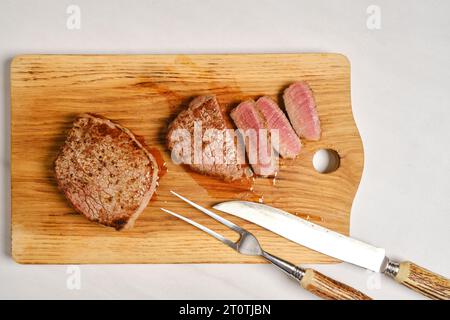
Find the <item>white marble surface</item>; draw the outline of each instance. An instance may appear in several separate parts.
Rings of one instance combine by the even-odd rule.
[[[410,259],[446,276],[450,277],[450,147],[450,36],[450,1],[390,1],[384,0],[306,1],[244,0],[238,1],[112,1],[64,0],[46,1],[2,0],[0,4],[1,134],[1,213],[0,298],[41,298],[76,299],[85,298],[232,299],[310,299],[315,297],[299,289],[298,285],[268,265],[144,265],[80,266],[81,286],[79,290],[68,290],[68,266],[17,265],[10,257],[9,156],[9,62],[13,55],[27,53],[231,53],[296,52],[339,52],[348,56],[352,66],[352,100],[355,117],[363,139],[365,150],[365,168],[362,182],[352,209],[351,235],[386,248],[390,256],[400,259]],[[420,295],[410,291],[385,278],[349,265],[316,265],[317,269],[348,283],[376,298],[395,299],[421,299]],[[81,30],[66,29],[66,9],[72,3],[81,8]],[[377,4],[381,10],[381,30],[367,29],[367,6]]]

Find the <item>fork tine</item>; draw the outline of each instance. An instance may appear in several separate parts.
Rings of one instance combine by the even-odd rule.
[[[239,233],[245,232],[245,230],[228,220],[222,217],[203,207],[189,200],[173,191],[169,191],[173,194],[182,200],[186,202],[192,206],[206,214],[217,221],[225,225],[231,229]]]
[[[176,213],[166,209],[162,208],[160,208],[161,210],[178,218],[196,227],[212,236],[223,243],[236,250],[236,245],[235,243],[216,232],[196,222]]]

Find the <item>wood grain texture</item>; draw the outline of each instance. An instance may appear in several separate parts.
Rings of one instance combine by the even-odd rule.
[[[400,263],[399,270],[395,280],[417,292],[418,292],[432,299],[441,300],[450,300],[450,280],[442,276],[432,272],[409,261]]]
[[[312,269],[306,269],[303,277],[300,282],[301,286],[315,295],[327,300],[372,300],[370,297],[359,291],[347,285],[335,280],[328,277],[319,272]]]
[[[23,263],[262,263],[262,259],[239,255],[204,233],[160,211],[160,206],[181,213],[231,238],[236,238],[233,232],[216,223],[201,213],[193,210],[169,194],[169,190],[173,190],[207,207],[221,201],[233,199],[260,200],[344,234],[348,234],[350,211],[363,169],[363,148],[352,114],[350,96],[350,64],[344,56],[337,54],[260,54],[256,55],[28,55],[16,57],[11,64],[12,139],[11,164],[13,258]],[[281,91],[296,80],[306,80],[314,91],[323,132],[321,140],[316,142],[305,141],[301,154],[296,160],[282,161],[281,170],[275,184],[269,179],[257,179],[251,193],[246,186],[233,185],[211,178],[192,173],[172,163],[164,142],[167,125],[196,95],[216,93],[219,102],[228,110],[244,99],[268,95],[282,103]],[[157,194],[131,230],[119,232],[90,222],[74,212],[56,186],[53,170],[53,162],[75,117],[82,112],[94,112],[109,118],[145,137],[147,144],[161,150],[169,171],[161,180]],[[302,247],[238,218],[225,216],[255,234],[265,249],[295,263],[325,263],[335,260]],[[339,169],[333,173],[321,174],[316,172],[312,165],[313,153],[320,148],[336,149],[341,158]]]

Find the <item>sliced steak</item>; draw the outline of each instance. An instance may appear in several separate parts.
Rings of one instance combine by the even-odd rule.
[[[192,170],[202,174],[208,175],[220,178],[227,181],[239,180],[251,176],[253,172],[245,165],[245,151],[240,149],[236,140],[233,127],[223,112],[214,96],[200,96],[192,100],[188,108],[179,113],[175,119],[169,126],[166,138],[168,149],[172,151],[172,158],[175,162],[189,166]]]
[[[269,132],[263,116],[257,111],[254,100],[248,100],[239,104],[231,113],[231,117],[241,133],[247,152],[247,156],[255,174],[262,176],[272,176],[276,175],[277,169],[277,165],[275,152],[273,152]]]
[[[118,230],[132,227],[141,212],[145,209],[157,186],[158,174],[158,166],[153,156],[131,131],[105,118],[90,114],[84,114],[76,119],[55,162],[55,170],[58,186],[75,209],[90,220],[104,225],[113,227]]]
[[[256,108],[263,117],[268,129],[274,130],[278,130],[279,136],[278,144],[273,145],[274,149],[284,158],[288,158],[293,159],[301,152],[301,143],[299,138],[293,129],[289,121],[283,111],[279,108],[278,104],[269,97],[263,96],[256,101]]]
[[[297,82],[289,86],[284,92],[283,96],[287,113],[294,129],[299,136],[309,140],[319,140],[321,133],[320,122],[315,103],[313,93],[308,84],[304,82]]]

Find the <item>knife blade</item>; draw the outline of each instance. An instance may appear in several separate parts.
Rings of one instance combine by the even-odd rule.
[[[233,215],[256,224],[301,245],[335,258],[377,272],[383,273],[393,278],[398,282],[431,298],[438,299],[450,299],[450,281],[444,277],[434,273],[411,262],[405,261],[400,263],[392,261],[385,255],[385,249],[376,247],[356,239],[341,234],[305,220],[287,212],[264,204],[245,201],[226,201],[213,206],[214,209]]]
[[[356,264],[376,272],[381,272],[385,268],[387,263],[384,249],[375,247],[360,241],[348,237],[300,218],[281,210],[263,204],[243,201],[229,201],[214,206],[213,208],[239,217],[259,225],[292,241],[340,260]]]

